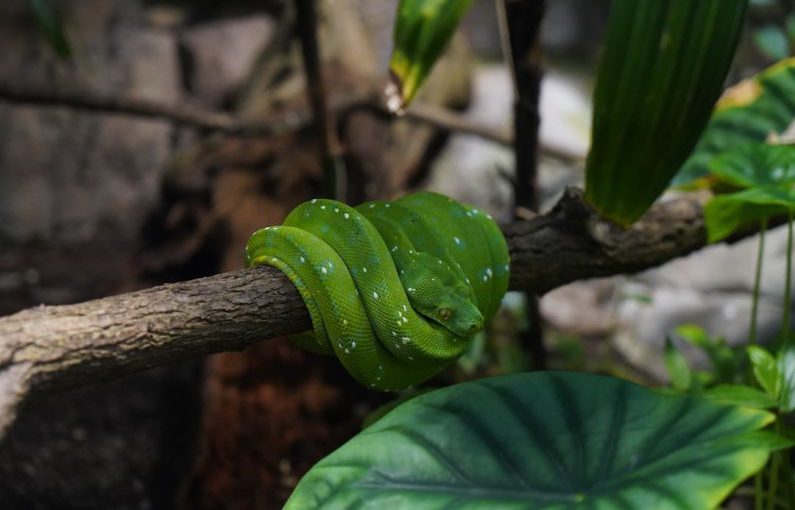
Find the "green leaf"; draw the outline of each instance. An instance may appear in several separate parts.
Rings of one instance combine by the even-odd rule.
[[[768,57],[774,60],[780,60],[786,58],[790,55],[789,45],[789,41],[785,32],[780,28],[774,25],[768,25],[757,30],[754,34],[754,40],[758,48]]]
[[[738,145],[713,158],[709,165],[710,171],[718,178],[730,184],[741,188],[790,186],[795,183],[795,147],[787,145],[778,145],[755,142]]]
[[[536,509],[650,509],[661,510],[714,508],[743,480],[764,466],[771,450],[791,444],[761,429],[774,419],[770,413],[746,408],[722,406],[699,397],[662,395],[625,381],[590,374],[538,372],[483,379],[424,394],[404,403],[314,466],[303,478],[284,508],[306,510],[333,508],[434,510],[444,508],[469,510]]]
[[[782,389],[780,401],[780,407],[783,412],[788,412],[795,411],[795,347],[789,345],[778,354],[778,368],[782,378]]]
[[[40,31],[55,51],[58,56],[62,58],[69,58],[72,54],[72,48],[62,23],[61,18],[50,0],[29,0],[29,5],[36,19]]]
[[[768,351],[761,347],[757,346],[749,346],[747,350],[755,378],[764,391],[774,399],[779,399],[782,389],[783,378],[778,366],[777,360]]]
[[[746,355],[731,348],[722,337],[711,337],[699,325],[685,324],[676,328],[675,333],[677,337],[701,349],[709,359],[713,369],[713,376],[710,382],[730,382],[734,380],[742,362]]]
[[[718,155],[736,146],[754,142],[764,142],[770,135],[783,133],[795,119],[795,58],[790,58],[775,65],[751,79],[744,81],[727,91],[717,106],[708,125],[693,154],[685,163],[671,184],[680,187],[694,187],[706,178],[710,173],[709,163]]]
[[[706,398],[720,404],[734,405],[756,409],[770,409],[778,406],[778,402],[766,393],[754,388],[743,385],[733,385],[726,384],[716,386],[705,391],[702,395]]]
[[[586,198],[604,216],[621,224],[630,224],[642,215],[665,189],[695,147],[721,92],[744,22],[747,0],[658,0],[651,2],[632,0],[614,0],[611,7],[606,46],[600,65],[594,97],[593,140],[586,167]]]
[[[470,7],[472,0],[401,0],[397,10],[393,34],[394,46],[390,61],[390,72],[394,81],[395,90],[390,90],[390,109],[397,111],[403,108],[410,102],[451,39],[461,19]]]
[[[689,389],[693,381],[692,372],[684,356],[675,346],[673,342],[670,338],[666,338],[664,353],[664,361],[671,380],[672,386],[678,390],[685,391]]]
[[[716,196],[707,203],[704,210],[705,223],[707,231],[708,242],[712,243],[717,242],[727,237],[741,227],[759,224],[763,219],[778,215],[786,214],[790,211],[795,211],[795,191],[791,190],[768,188],[752,188],[734,194]]]

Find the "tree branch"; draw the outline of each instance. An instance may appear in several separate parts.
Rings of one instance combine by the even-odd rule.
[[[18,405],[33,395],[54,392],[119,377],[133,372],[215,352],[239,350],[261,340],[307,330],[311,325],[301,298],[289,280],[272,267],[247,269],[72,305],[35,307],[0,319],[0,437],[14,419]],[[541,293],[578,279],[634,272],[660,264],[703,247],[706,239],[700,203],[687,198],[658,204],[634,227],[625,231],[594,217],[582,202],[578,192],[569,191],[551,213],[510,225],[504,229],[510,248],[512,268],[511,288]]]
[[[43,106],[59,106],[103,113],[114,113],[167,120],[184,126],[238,136],[279,136],[305,128],[311,124],[312,118],[309,112],[297,113],[292,111],[265,119],[243,120],[227,113],[204,110],[187,105],[171,105],[139,99],[103,96],[93,93],[63,90],[45,90],[34,87],[25,87],[0,82],[0,101],[6,101]],[[513,146],[513,137],[504,132],[482,127],[468,120],[463,116],[447,109],[429,104],[416,103],[401,117],[414,122],[427,124],[446,131],[470,134],[498,144]],[[349,112],[358,110],[365,111],[387,120],[399,119],[374,97],[351,98],[331,100],[330,110],[342,116]],[[545,155],[568,162],[578,162],[583,158],[558,147],[542,146],[540,151]]]

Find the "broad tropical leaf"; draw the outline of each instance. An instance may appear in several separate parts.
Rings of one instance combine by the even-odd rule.
[[[740,192],[726,195],[719,195],[710,200],[705,207],[704,212],[708,241],[714,243],[724,239],[740,228],[759,224],[764,219],[779,215],[785,215],[795,211],[795,190],[772,188],[751,188]]]
[[[687,160],[672,184],[681,187],[701,187],[709,184],[707,177],[710,173],[710,166],[713,159],[728,150],[754,142],[764,142],[772,135],[783,133],[795,120],[795,58],[791,58],[779,63],[758,75],[735,86],[728,90],[718,104],[707,127],[692,156]]]
[[[719,96],[741,32],[748,0],[658,0],[647,2],[632,0],[613,0],[605,49],[600,66],[594,98],[593,142],[586,169],[586,199],[604,216],[621,224],[630,224],[642,215],[670,183],[697,143]]]
[[[709,165],[711,173],[719,180],[741,188],[792,186],[795,182],[795,146],[770,144],[759,142],[752,142],[745,144],[741,144],[727,150],[714,158]]]
[[[661,510],[714,508],[735,486],[764,465],[771,450],[789,446],[790,442],[762,429],[774,418],[767,412],[739,407],[723,406],[694,396],[664,395],[616,378],[574,373],[538,372],[483,379],[419,395],[396,408],[313,467],[300,483],[286,505],[287,510],[315,510],[330,508],[438,510],[442,509],[614,509]]]

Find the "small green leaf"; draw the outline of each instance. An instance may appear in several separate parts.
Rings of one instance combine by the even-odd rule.
[[[473,510],[535,509],[540,510],[714,508],[743,480],[760,469],[767,461],[770,451],[791,445],[774,434],[760,430],[774,420],[770,413],[741,407],[719,405],[702,398],[687,395],[667,396],[619,379],[586,374],[551,372],[538,372],[483,379],[427,393],[405,402],[314,466],[302,479],[286,505],[287,510],[315,510],[333,508],[437,510],[443,508]]]
[[[752,188],[734,194],[716,196],[707,203],[704,210],[705,224],[707,231],[708,242],[714,243],[726,238],[740,228],[758,224],[764,219],[779,215],[783,215],[795,210],[795,191],[789,190],[766,188]]]
[[[705,391],[703,396],[717,403],[721,404],[734,405],[756,409],[770,409],[778,406],[778,402],[766,393],[754,388],[743,385],[733,385],[726,384],[716,386]]]
[[[612,0],[606,45],[600,64],[594,96],[593,139],[586,166],[586,198],[602,215],[624,226],[640,217],[663,192],[697,144],[722,89],[745,19],[747,0],[658,0],[647,2],[632,0]]]
[[[390,70],[395,90],[390,90],[389,107],[395,111],[401,110],[410,102],[451,39],[461,19],[470,7],[472,0],[401,0],[397,10],[393,36],[394,46],[390,62]]]
[[[773,25],[768,25],[757,30],[754,35],[754,40],[758,48],[768,57],[773,60],[779,60],[787,58],[790,54],[789,43],[788,37],[782,29]]]
[[[666,338],[664,353],[664,361],[673,386],[676,390],[684,391],[688,390],[693,382],[692,372],[684,356],[675,346],[673,342],[670,338]]]
[[[675,333],[677,337],[701,349],[708,357],[712,366],[712,376],[708,383],[721,382],[734,382],[741,364],[745,360],[745,355],[731,348],[722,337],[711,337],[700,326],[685,324],[676,328]]]
[[[778,354],[778,369],[782,376],[782,389],[780,407],[783,412],[788,412],[795,411],[795,347],[789,345]]]
[[[776,401],[781,396],[783,379],[776,360],[768,351],[761,347],[757,346],[748,346],[747,351],[756,380],[765,391],[769,395]]]

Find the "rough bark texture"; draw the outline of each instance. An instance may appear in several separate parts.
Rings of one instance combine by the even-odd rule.
[[[118,377],[133,372],[214,352],[239,350],[263,339],[304,331],[310,327],[309,317],[295,288],[279,271],[266,267],[238,271],[72,305],[35,307],[0,319],[0,438],[15,417],[17,407],[31,395],[54,392]],[[701,207],[695,200],[681,199],[657,205],[634,227],[625,231],[593,217],[576,192],[568,192],[551,213],[506,227],[512,262],[511,288],[541,293],[579,279],[640,271],[704,247],[705,237]]]

